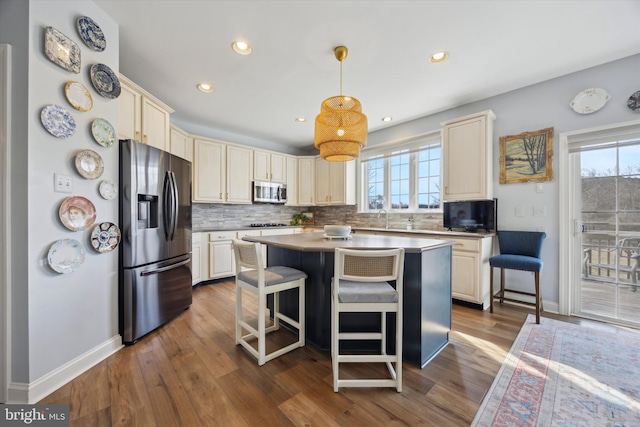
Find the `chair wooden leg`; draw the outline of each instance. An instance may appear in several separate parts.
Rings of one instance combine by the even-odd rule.
[[[505,277],[504,268],[500,268],[500,302],[501,306],[504,302],[505,286]]]
[[[491,265],[490,268],[490,313],[493,313],[493,309],[494,291],[494,269]]]
[[[539,278],[540,274],[539,271],[534,273],[535,277],[535,286],[536,308],[536,324],[539,324],[540,322],[541,299],[540,290]]]

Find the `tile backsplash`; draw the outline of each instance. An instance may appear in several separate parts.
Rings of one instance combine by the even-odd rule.
[[[302,212],[314,212],[315,225],[320,226],[328,224],[343,224],[360,227],[384,228],[385,224],[384,213],[378,218],[378,213],[357,213],[357,206],[303,207],[294,207],[272,204],[252,204],[242,205],[208,204],[194,203],[192,210],[192,225],[195,230],[227,228],[228,229],[245,227],[253,223],[280,223],[289,224],[294,214]],[[406,229],[407,219],[412,218],[414,229],[433,230],[442,230],[442,214],[389,213],[389,227],[393,229]]]

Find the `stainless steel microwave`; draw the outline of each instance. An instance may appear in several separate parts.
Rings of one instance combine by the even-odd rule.
[[[266,203],[286,203],[287,199],[286,190],[286,185],[282,183],[278,183],[265,181],[253,181],[253,202]]]

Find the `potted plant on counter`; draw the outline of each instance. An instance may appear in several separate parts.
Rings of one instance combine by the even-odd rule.
[[[309,220],[309,218],[303,213],[298,213],[293,215],[290,225],[305,225]]]

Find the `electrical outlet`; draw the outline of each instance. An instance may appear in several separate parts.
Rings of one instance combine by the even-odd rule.
[[[72,193],[72,178],[71,176],[55,173],[54,176],[54,191],[64,193]]]
[[[533,216],[536,217],[545,217],[546,215],[546,206],[542,207],[533,207]]]

